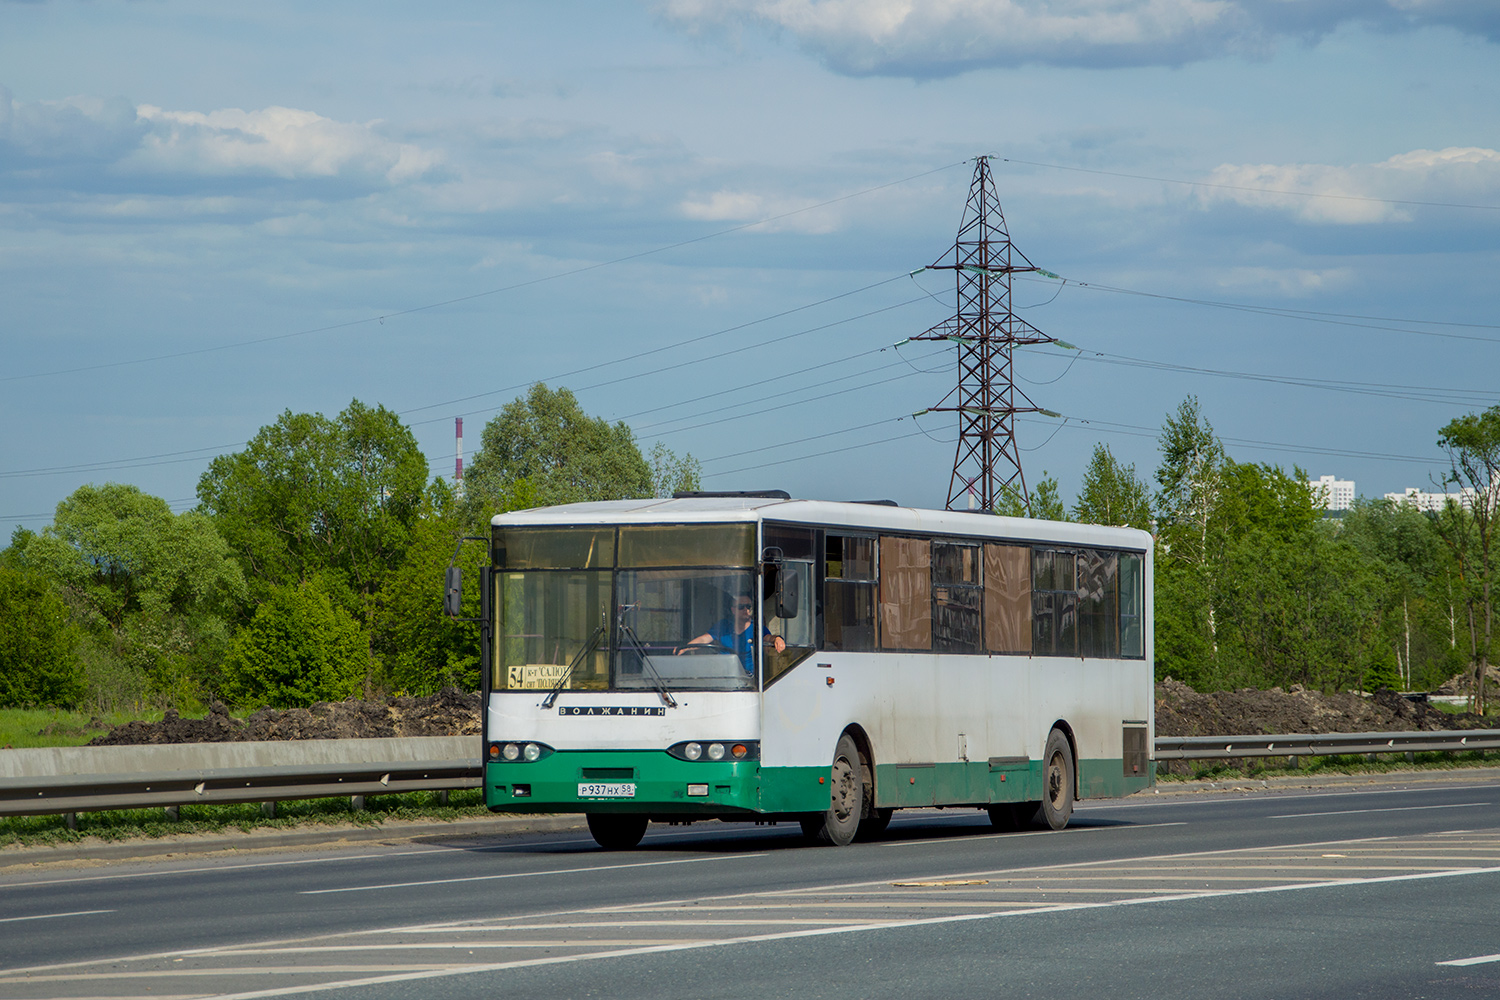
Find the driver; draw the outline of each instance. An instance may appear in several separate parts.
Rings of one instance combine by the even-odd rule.
[[[688,641],[687,646],[717,644],[738,654],[746,671],[753,673],[753,649],[751,624],[753,616],[753,602],[747,594],[735,598],[733,617],[721,619],[706,632]],[[782,637],[773,635],[769,630],[762,628],[763,639],[778,652],[785,650],[786,644]],[[685,651],[684,647],[677,650],[679,655]]]

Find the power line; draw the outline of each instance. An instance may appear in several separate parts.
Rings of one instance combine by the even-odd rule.
[[[1486,403],[1496,398],[1496,390],[1477,390],[1346,381],[1272,375],[1234,370],[1224,370],[1157,361],[1079,348],[1076,353],[1065,355],[1046,353],[1042,356],[1069,360],[1070,365],[1077,360],[1128,367],[1202,375],[1246,381],[1262,382],[1329,391],[1452,405],[1473,405]]]
[[[963,165],[960,161],[818,203],[678,242],[479,292],[349,321],[243,341],[141,358],[18,375],[0,377],[0,382],[6,382],[101,370],[173,359],[268,343],[375,323],[382,324],[388,319],[393,319],[499,294],[666,252],[757,227],[856,198]]]
[[[1083,289],[1252,313],[1287,319],[1296,319],[1357,328],[1486,343],[1500,343],[1500,338],[1425,330],[1374,324],[1399,323],[1448,326],[1479,329],[1500,329],[1500,325],[1416,319],[1391,319],[1259,305],[1203,299],[1148,292],[1052,275],[1049,276]],[[1022,278],[1022,280],[1042,281],[1036,278]]]

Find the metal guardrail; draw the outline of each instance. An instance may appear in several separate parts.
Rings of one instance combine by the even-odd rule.
[[[374,795],[423,790],[450,790],[480,787],[481,767],[477,737],[435,737],[374,740],[348,739],[126,747],[90,747],[0,751],[0,816],[50,814],[205,803],[271,802],[307,798]],[[1195,737],[1160,737],[1155,740],[1155,761],[1500,749],[1500,730]]]
[[[90,747],[0,751],[0,815],[31,815],[208,803],[274,802],[293,799],[386,794],[423,790],[448,790],[480,787],[479,739],[475,737],[438,737],[430,738],[321,740],[127,747]]]
[[[1200,737],[1158,737],[1155,741],[1155,760],[1192,759],[1218,759],[1264,757],[1290,757],[1353,754],[1404,753],[1490,749],[1500,748],[1500,730],[1455,731],[1256,735]]]

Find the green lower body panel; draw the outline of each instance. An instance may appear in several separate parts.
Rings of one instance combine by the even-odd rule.
[[[484,771],[485,803],[491,810],[505,812],[645,813],[654,816],[708,817],[742,815],[748,819],[757,815],[823,811],[829,807],[828,768],[763,768],[756,762],[683,761],[661,751],[559,751],[534,762],[487,762]]]
[[[944,805],[985,805],[993,803],[1037,801],[1042,798],[1041,762],[1018,758],[984,762],[966,762],[876,765],[876,804],[879,809]],[[1079,762],[1078,798],[1118,797],[1147,788],[1152,784],[1152,774],[1125,777],[1122,760],[1088,759]]]

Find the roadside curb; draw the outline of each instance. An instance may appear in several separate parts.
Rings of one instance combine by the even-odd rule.
[[[562,815],[508,816],[449,822],[427,822],[394,820],[375,825],[316,826],[286,831],[270,830],[228,834],[193,834],[110,843],[101,842],[37,847],[11,847],[0,849],[0,874],[19,868],[63,862],[141,860],[271,850],[333,848],[341,844],[398,843],[432,839],[511,836],[586,829],[586,821],[581,814]]]

